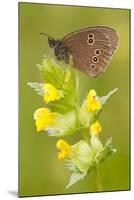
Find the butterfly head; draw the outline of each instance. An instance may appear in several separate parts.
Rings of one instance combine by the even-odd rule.
[[[48,43],[50,48],[55,48],[55,47],[59,40],[56,40],[49,35],[49,34],[43,32],[39,34],[42,35],[43,35],[47,37],[48,39]]]
[[[55,40],[55,39],[49,36],[48,39],[48,43],[50,47],[50,48],[54,48],[59,40]]]

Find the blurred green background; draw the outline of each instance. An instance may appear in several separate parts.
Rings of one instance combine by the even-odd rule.
[[[41,63],[43,54],[53,57],[52,51],[48,46],[47,38],[38,34],[41,32],[46,32],[56,38],[61,38],[71,32],[86,27],[101,25],[108,26],[116,29],[119,33],[120,40],[118,49],[105,73],[101,76],[97,78],[93,78],[79,72],[81,84],[81,98],[83,98],[89,89],[94,88],[97,92],[99,96],[103,96],[116,87],[120,90],[110,99],[110,100],[106,105],[101,115],[100,120],[103,127],[103,131],[101,137],[103,143],[112,135],[114,147],[118,149],[117,154],[107,159],[105,163],[101,165],[101,171],[104,187],[104,191],[125,190],[129,190],[130,186],[130,165],[130,142],[130,132],[129,119],[130,115],[129,110],[130,65],[129,26],[130,10],[101,8],[81,7],[39,4],[23,3],[19,3],[19,8],[20,62],[20,134],[19,138],[20,142],[20,149],[19,153],[20,157],[19,164],[20,171],[19,186],[19,192],[20,196],[44,195],[57,194],[96,192],[95,172],[89,174],[86,178],[70,188],[66,191],[65,187],[69,179],[69,173],[64,167],[63,161],[57,161],[57,153],[55,145],[57,140],[58,139],[49,137],[44,133],[37,134],[33,118],[33,114],[36,109],[44,106],[43,99],[32,90],[27,84],[27,82],[41,82],[41,78],[37,69],[36,64]],[[80,140],[81,135],[78,134],[71,136],[64,138],[72,144]]]

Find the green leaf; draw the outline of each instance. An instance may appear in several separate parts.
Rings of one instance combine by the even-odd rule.
[[[104,148],[104,149],[101,156],[100,162],[102,162],[110,155],[115,154],[117,150],[112,147],[112,138],[111,138],[107,140],[105,145]]]
[[[65,71],[64,67],[59,64],[55,60],[48,57],[44,56],[44,58],[41,65],[37,65],[40,71],[42,76],[45,83],[49,83],[53,84],[56,88],[62,88],[64,77],[64,69]]]
[[[77,166],[73,160],[71,159],[65,159],[65,168],[66,168],[71,172],[80,172]]]
[[[103,146],[103,150],[99,152],[98,153],[96,156],[96,163],[98,164],[102,162],[104,162],[105,159],[111,155],[116,153],[116,148],[115,150],[112,146],[112,138],[111,138],[109,139],[108,139],[104,147]]]
[[[81,173],[75,172],[71,174],[69,182],[67,186],[66,185],[66,189],[67,189],[73,185],[77,182],[83,179],[86,175],[86,173]]]
[[[80,180],[84,178],[86,176],[87,172],[81,172],[78,168],[75,162],[76,161],[74,161],[70,159],[66,159],[65,162],[65,167],[73,174],[71,174],[69,182],[66,188],[66,189],[70,187]]]
[[[114,93],[118,91],[118,88],[113,89],[115,90],[110,91],[107,95],[100,98],[101,105],[104,105],[107,101]]]
[[[43,91],[43,85],[45,84],[41,83],[33,82],[28,82],[27,84],[34,89],[36,93],[42,96],[43,96],[44,92]]]

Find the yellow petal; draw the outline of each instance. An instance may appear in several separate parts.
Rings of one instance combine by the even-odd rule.
[[[44,100],[47,104],[48,103],[52,101],[59,100],[62,96],[61,92],[55,88],[52,84],[48,83],[44,84],[44,88],[43,86],[44,92]]]
[[[93,98],[97,96],[96,93],[97,92],[93,89],[92,89],[89,91],[88,98],[94,99]]]
[[[93,89],[91,90],[90,90],[88,95],[87,98],[87,109],[89,112],[93,112],[97,110],[101,109],[101,104],[98,98],[97,97],[96,91]]]
[[[45,129],[46,128],[48,128],[54,124],[55,120],[55,113],[51,113],[49,109],[47,108],[40,108],[36,110],[34,114],[35,123],[37,128],[37,132],[38,132]]]
[[[102,130],[101,124],[97,121],[95,123],[90,126],[90,134],[93,135],[99,135],[99,134]]]
[[[59,150],[58,155],[58,159],[61,160],[66,158],[70,156],[71,148],[69,144],[65,141],[61,139],[59,140],[58,141],[56,144],[57,149]]]

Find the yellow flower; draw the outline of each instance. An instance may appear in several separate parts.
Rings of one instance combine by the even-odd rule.
[[[101,124],[97,121],[95,123],[90,126],[90,134],[93,135],[99,135],[99,134],[102,130]]]
[[[37,109],[34,113],[34,119],[36,120],[36,124],[35,122],[37,128],[37,132],[38,132],[45,129],[46,128],[47,128],[53,125],[55,121],[55,113],[51,113],[49,109],[47,108],[41,108]]]
[[[71,147],[67,142],[62,139],[58,140],[58,141],[56,145],[57,149],[59,150],[58,155],[58,159],[61,160],[62,160],[69,157],[71,152]]]
[[[51,101],[59,100],[62,96],[63,98],[63,96],[62,92],[58,90],[50,83],[46,83],[46,85],[45,83],[43,88],[44,92],[44,100],[47,104],[48,103]]]
[[[95,90],[93,89],[89,91],[89,93],[87,97],[87,109],[89,112],[93,112],[97,110],[101,109],[101,104],[99,100],[97,99],[97,95]]]

